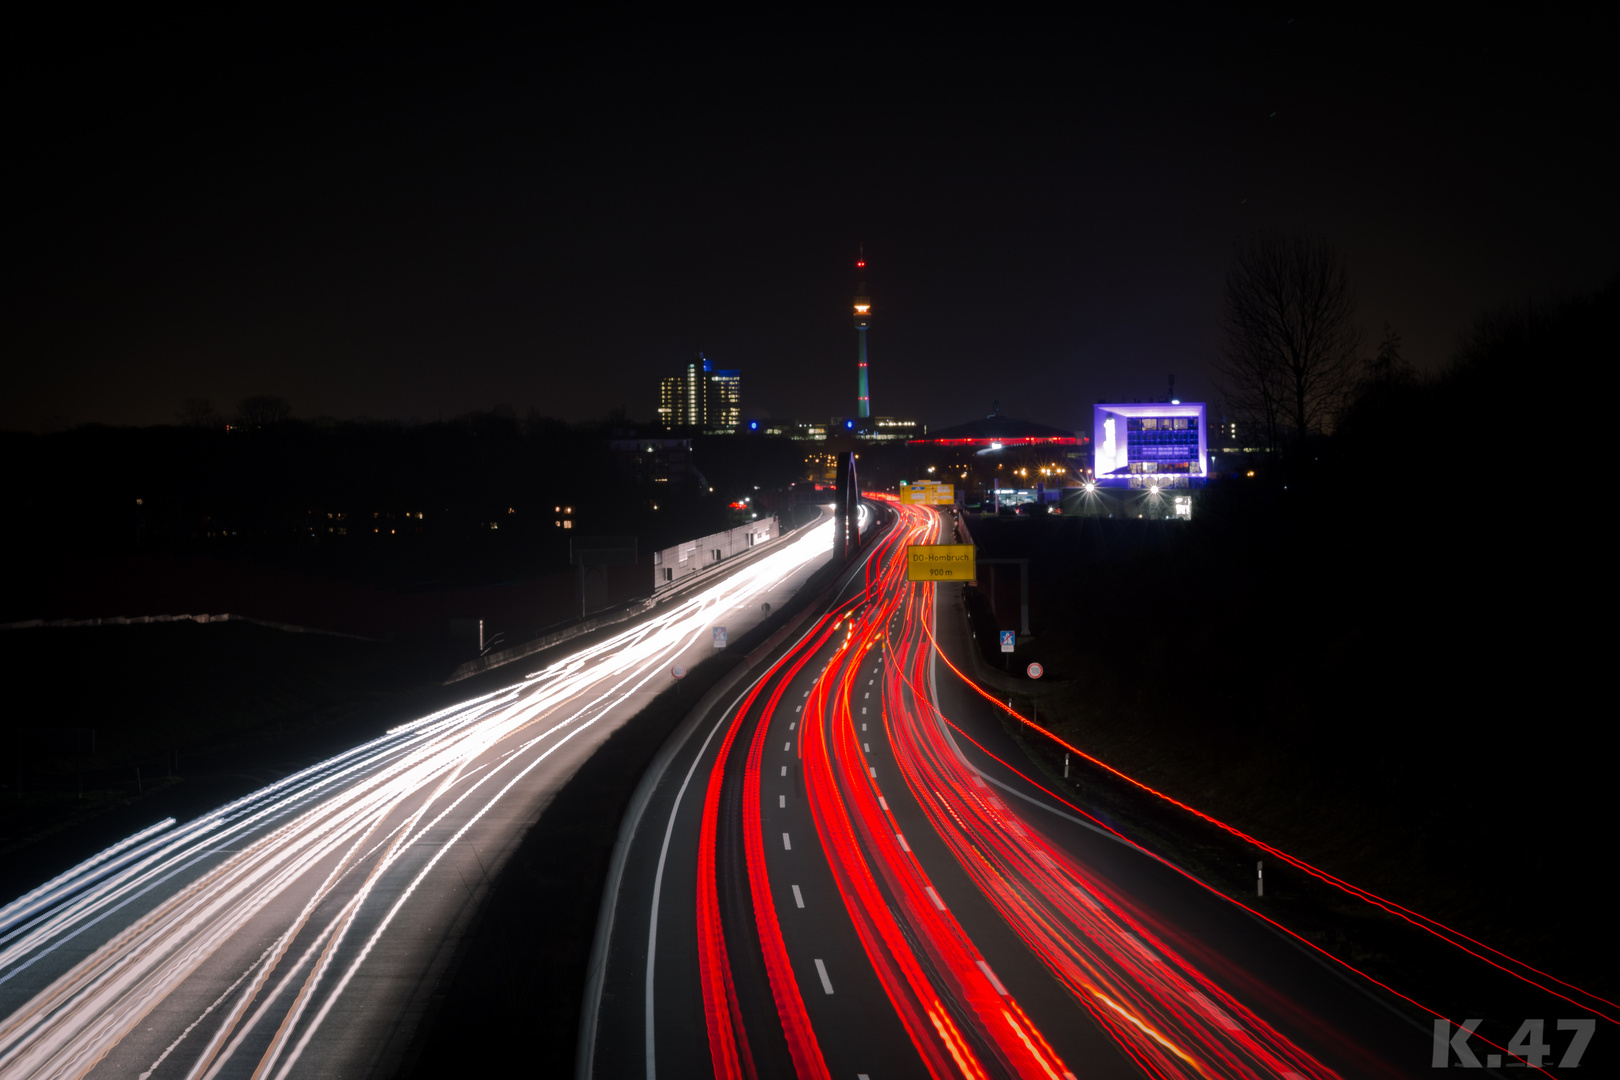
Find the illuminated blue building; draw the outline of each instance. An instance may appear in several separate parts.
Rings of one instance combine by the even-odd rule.
[[[1207,476],[1207,433],[1204,403],[1156,402],[1123,404],[1096,404],[1094,412],[1094,479],[1099,487],[1151,489],[1201,487]]]

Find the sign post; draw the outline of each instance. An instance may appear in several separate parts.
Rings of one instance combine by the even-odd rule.
[[[1043,666],[1037,662],[1031,662],[1026,669],[1026,673],[1031,680],[1039,680],[1045,672]],[[1038,723],[1038,697],[1032,688],[1031,694],[1032,704],[1032,722]]]

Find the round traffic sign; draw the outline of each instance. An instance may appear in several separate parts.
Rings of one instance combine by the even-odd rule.
[[[684,677],[686,673],[686,670],[682,664],[675,664],[671,670],[672,677],[678,680]]]
[[[1025,670],[1031,679],[1038,679],[1042,677],[1044,670],[1041,664],[1037,663],[1030,663]]]

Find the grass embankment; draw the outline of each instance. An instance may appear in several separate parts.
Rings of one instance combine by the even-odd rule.
[[[1597,993],[1612,997],[1616,953],[1601,840],[1608,767],[1591,727],[1597,641],[1576,631],[1585,622],[1577,596],[1544,584],[1547,566],[1523,561],[1524,528],[1332,499],[1288,496],[1279,488],[1209,491],[1192,524],[1085,520],[985,522],[974,535],[992,553],[1032,556],[1032,640],[1017,657],[1046,665],[1039,707],[1042,723],[1112,766],[1343,878],[1429,915]],[[1388,919],[1267,860],[1268,907],[1347,959],[1370,964],[1411,992],[1467,995],[1456,970],[1438,970]],[[1253,896],[1256,852],[1158,802],[1077,767],[1085,797],[1237,895]],[[1061,777],[1062,750],[1019,734],[1048,776]]]

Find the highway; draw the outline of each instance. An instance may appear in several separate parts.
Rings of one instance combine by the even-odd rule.
[[[392,1075],[435,983],[481,898],[526,829],[590,753],[668,681],[676,663],[690,667],[713,652],[712,628],[723,624],[734,637],[762,619],[762,604],[782,605],[828,557],[833,525],[813,527],[602,641],[481,696],[393,728],[384,735],[187,823],[161,822],[0,908],[0,1077],[196,1078]]]
[[[587,996],[579,1075],[666,1077],[1171,1077],[1348,1077],[1428,1074],[1434,1042],[1428,1019],[1088,816],[1080,806],[1019,771],[1030,767],[1000,723],[1006,710],[964,676],[970,642],[955,590],[904,581],[904,545],[937,541],[942,519],[924,507],[894,506],[886,528],[795,634],[677,731],[636,821],[613,908],[600,988]]]

